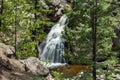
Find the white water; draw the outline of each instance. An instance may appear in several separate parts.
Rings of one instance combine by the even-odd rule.
[[[48,63],[46,62],[50,63],[46,66],[53,68],[51,67],[55,66],[59,66],[67,64],[64,62],[66,62],[63,56],[64,54],[64,41],[62,37],[62,33],[64,30],[65,24],[67,17],[66,15],[63,15],[58,22],[59,23],[57,23],[53,26],[48,34],[47,39],[41,43],[38,47],[39,54],[40,58],[42,61]]]

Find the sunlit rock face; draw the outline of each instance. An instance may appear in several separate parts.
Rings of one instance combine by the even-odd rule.
[[[70,5],[68,4],[66,0],[51,0],[50,2],[54,7],[55,5],[55,12],[56,10],[55,16],[59,16],[62,15],[62,10],[63,12],[64,8],[71,9]]]
[[[56,63],[56,65],[60,65],[66,62],[63,56],[64,54],[64,39],[62,37],[62,32],[64,32],[65,23],[67,18],[66,14],[65,16],[64,14],[57,23],[53,26],[48,34],[48,35],[45,41],[42,42],[38,47],[39,54],[40,58],[43,62],[47,62],[50,64],[48,65],[50,68],[50,65],[54,65],[54,67]]]
[[[68,6],[67,1],[65,0],[51,0],[50,3],[51,1],[52,5],[57,6],[64,7]]]
[[[28,72],[29,72],[35,75],[40,75],[45,76],[49,74],[49,69],[43,64],[44,63],[37,58],[35,57],[30,57],[28,58],[20,61],[25,65],[25,66]]]

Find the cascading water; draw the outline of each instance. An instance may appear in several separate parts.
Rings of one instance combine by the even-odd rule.
[[[65,24],[67,17],[66,15],[63,15],[58,22],[59,23],[57,23],[53,26],[48,34],[47,39],[41,43],[38,47],[39,54],[40,58],[43,62],[47,62],[50,63],[49,67],[53,65],[61,65],[65,64],[66,61],[65,60],[63,56],[64,54],[64,41],[62,37],[62,33],[64,30]]]

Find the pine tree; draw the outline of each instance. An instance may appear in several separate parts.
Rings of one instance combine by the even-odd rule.
[[[26,26],[23,31],[24,33],[21,34],[21,35],[24,40],[23,40],[19,43],[22,44],[18,46],[18,54],[22,56],[19,57],[24,58],[25,58],[29,56],[37,56],[38,54],[36,46],[38,45],[38,43],[45,39],[46,35],[45,29],[48,27],[49,27],[54,23],[50,22],[49,18],[47,18],[47,14],[48,14],[52,11],[43,7],[45,6],[41,3],[41,0],[30,0],[32,1],[26,0],[25,3],[24,8],[25,6],[24,12],[25,10],[24,14],[26,13],[26,17],[24,16],[23,21],[24,21],[22,25],[25,26]]]
[[[113,5],[110,3],[115,3],[115,1],[108,3],[109,1],[104,0],[100,1],[96,1],[98,2],[95,4],[94,3],[95,0],[91,1],[85,0],[78,1],[80,0],[75,0],[73,4],[72,11],[68,13],[70,19],[69,20],[69,28],[66,28],[66,33],[65,35],[66,41],[69,45],[69,47],[75,45],[75,52],[79,55],[78,58],[79,59],[74,58],[72,55],[68,54],[67,56],[69,56],[71,61],[73,62],[73,64],[91,64],[93,65],[90,65],[94,67],[93,70],[95,74],[93,74],[94,76],[93,75],[94,80],[96,80],[96,70],[95,68],[100,69],[107,66],[107,68],[113,69],[113,68],[117,62],[116,53],[112,51],[112,38],[116,36],[114,30],[117,24],[118,24],[115,20],[117,20],[117,17],[114,17],[114,20],[111,14],[114,7],[118,5]],[[93,47],[93,55],[92,52],[92,45]],[[96,14],[98,19],[96,20],[96,19]],[[96,26],[98,28],[93,28]],[[95,65],[97,61],[97,65],[95,66]],[[96,22],[96,21],[97,21],[97,25]],[[97,8],[96,6],[97,4]],[[93,60],[92,58],[93,56]]]

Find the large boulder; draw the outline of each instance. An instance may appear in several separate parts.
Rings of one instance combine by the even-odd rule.
[[[10,48],[10,46],[6,45],[1,43],[0,46],[1,44],[0,51],[0,80],[35,80],[33,79],[35,75],[47,76],[49,74],[49,70],[38,58],[32,57],[29,58],[24,60],[18,60],[7,56],[9,55],[7,54],[12,55],[14,54],[14,50],[13,49],[13,54]]]
[[[10,71],[5,70],[7,71],[3,70],[2,71],[1,70],[2,74],[0,74],[0,80],[34,80],[34,78],[31,74],[27,73],[20,72]]]
[[[5,55],[6,51],[5,53],[4,49],[0,48],[0,68],[7,70],[21,71],[25,71],[25,67],[24,64],[22,64],[19,60],[8,58],[6,54]]]
[[[48,75],[49,73],[49,69],[42,63],[43,62],[38,59],[39,58],[31,57],[30,58],[23,60],[19,60],[9,57],[9,56],[14,54],[15,50],[14,51],[14,47],[7,45],[3,44],[5,43],[0,43],[0,68],[5,70],[16,71],[20,71],[24,72],[29,71],[27,72],[32,72],[32,74],[39,75],[37,74],[42,75]]]
[[[27,74],[25,70],[25,65],[23,64],[18,60],[9,58],[8,56],[7,58],[6,51],[5,52],[4,48],[0,48],[0,80],[33,80],[33,79],[29,74],[28,76],[28,72]]]
[[[39,58],[33,57],[29,57],[28,59],[22,60],[20,61],[24,63],[22,64],[25,64],[27,71],[32,73],[32,74],[36,75],[40,74],[38,75],[43,75],[44,76],[49,74],[49,69],[42,63],[43,62],[38,59]]]

